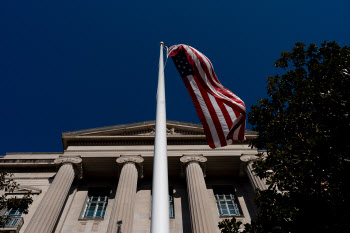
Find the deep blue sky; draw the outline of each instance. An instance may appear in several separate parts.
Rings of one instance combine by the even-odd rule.
[[[41,0],[3,0],[0,4],[0,155],[10,152],[31,152],[62,151],[61,132],[151,120],[155,119],[157,76],[158,72],[159,42],[164,41],[167,46],[182,43],[191,45],[203,53],[212,61],[217,75],[222,84],[244,100],[249,111],[251,105],[266,95],[266,77],[277,73],[273,65],[274,61],[279,58],[281,52],[292,48],[295,42],[314,43],[319,44],[326,40],[336,40],[342,46],[349,45],[350,31],[349,0],[334,0],[254,1],[168,1],[66,0],[55,1]],[[169,60],[165,68],[167,108],[167,119],[199,123],[195,110],[186,89],[171,60]]]

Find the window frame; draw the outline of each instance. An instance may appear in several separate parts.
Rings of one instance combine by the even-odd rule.
[[[175,208],[174,197],[173,186],[169,186],[169,217],[170,219],[174,219],[175,217]],[[152,189],[151,192],[150,212],[150,214],[149,218],[151,219],[152,213],[152,200],[153,196],[152,193]],[[172,207],[172,212],[171,210]]]
[[[19,208],[15,209],[15,211],[16,209],[15,214],[11,214],[11,212],[13,209],[14,208],[7,209],[7,207],[2,216],[17,217],[21,217],[24,212],[23,209]]]
[[[214,186],[213,189],[214,196],[217,209],[219,217],[243,217],[243,213],[238,199],[235,190],[236,189],[232,186]],[[236,213],[231,213],[230,209],[229,202],[232,202],[233,210]],[[226,210],[223,210],[222,205],[224,204],[226,208],[225,208],[228,213],[226,214],[223,212]],[[219,196],[223,196],[221,200]],[[226,197],[229,196],[229,198]]]
[[[108,205],[108,202],[110,198],[110,194],[102,195],[96,195],[96,191],[97,193],[99,188],[90,188],[88,192],[85,199],[82,210],[80,214],[79,220],[87,220],[104,219]],[[92,216],[88,216],[89,212],[91,212],[91,205],[93,204],[95,205]],[[98,212],[102,212],[99,214],[101,215],[97,215]],[[90,193],[94,190],[94,194]],[[101,210],[98,209],[102,206]],[[96,201],[95,197],[96,198],[98,199]],[[99,193],[102,194],[102,193],[103,192]]]
[[[169,218],[175,218],[175,211],[174,196],[173,187],[170,186],[169,189]]]
[[[0,224],[0,227],[8,228],[9,227],[17,227],[17,226],[21,227],[23,224],[23,219],[22,215],[24,214],[24,210],[20,208],[13,208],[7,209],[9,208],[4,208],[1,212],[3,213],[0,215],[6,219],[8,219],[2,224]],[[15,213],[13,214],[10,213],[14,210],[15,210]]]

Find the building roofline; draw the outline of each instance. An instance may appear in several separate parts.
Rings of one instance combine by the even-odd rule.
[[[153,121],[147,121],[132,123],[123,124],[110,126],[100,127],[87,129],[72,131],[62,132],[62,137],[65,136],[69,136],[85,134],[102,131],[109,131],[121,129],[134,127],[151,125],[155,124],[155,120],[151,120]],[[203,128],[201,124],[185,122],[168,120],[167,119],[166,123],[169,124],[181,125],[199,128],[201,129]]]

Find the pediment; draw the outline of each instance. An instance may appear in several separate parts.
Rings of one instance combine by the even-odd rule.
[[[136,137],[145,136],[155,136],[155,121],[147,121],[145,122],[133,123],[106,127],[96,128],[76,131],[66,132],[62,134],[63,137],[76,136],[84,137],[85,136],[91,137],[92,136],[98,137],[101,136],[138,136]],[[168,136],[196,135],[204,135],[204,132],[201,124],[189,123],[176,121],[167,121],[167,132]]]
[[[97,128],[67,132],[62,133],[62,139],[63,149],[66,150],[70,146],[93,146],[116,145],[154,145],[155,127],[155,121],[144,121],[146,122],[133,123]],[[167,127],[167,145],[207,145],[207,142],[202,125],[199,124],[175,121],[167,121],[166,125]],[[246,129],[246,136],[247,140],[256,137],[256,133]]]

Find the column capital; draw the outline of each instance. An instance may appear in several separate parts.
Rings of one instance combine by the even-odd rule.
[[[180,162],[181,160],[183,166],[182,167],[182,174],[184,174],[184,167],[185,169],[187,165],[191,163],[197,163],[201,166],[204,176],[206,175],[206,167],[205,163],[207,160],[207,158],[202,155],[204,154],[182,154],[184,155],[180,158]]]
[[[205,163],[207,160],[207,158],[202,155],[204,154],[184,154],[180,159],[181,162],[186,164],[190,162]]]
[[[82,160],[80,156],[60,156],[59,158],[55,159],[54,164],[56,164],[57,170],[63,165],[66,164],[72,164],[75,174],[75,178],[79,180],[80,178],[81,180],[83,176],[82,161]]]
[[[252,162],[253,162],[258,159],[258,158],[257,154],[248,154],[242,153],[240,157],[241,164],[240,162],[239,176],[241,176],[241,177],[245,175],[247,165]]]
[[[138,177],[141,178],[143,177],[143,162],[144,160],[141,155],[120,155],[120,156],[116,161],[119,166],[119,172],[120,172],[122,167],[126,164],[129,163],[131,163],[135,165],[138,171]]]
[[[267,188],[266,179],[262,179],[255,174],[253,167],[253,162],[259,159],[259,156],[256,154],[242,154],[240,158],[240,162],[241,161],[239,174],[240,176],[244,176],[247,175],[249,179],[253,189],[255,190],[259,189],[260,190],[266,190]]]
[[[242,153],[240,157],[240,160],[243,162],[248,162],[253,161],[257,159],[258,159],[258,158],[257,154],[246,154]]]

